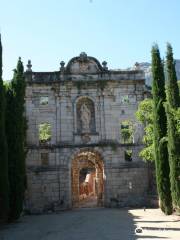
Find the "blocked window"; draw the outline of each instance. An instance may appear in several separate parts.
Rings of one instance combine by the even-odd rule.
[[[47,153],[41,153],[41,165],[43,166],[47,166],[49,163],[49,154]]]
[[[50,141],[51,139],[51,124],[49,123],[43,123],[39,124],[39,140],[41,143]]]
[[[37,94],[33,94],[32,103],[32,105],[33,103],[35,107],[39,107],[39,98]]]
[[[41,96],[40,99],[40,105],[48,105],[49,100],[48,96]]]
[[[127,143],[125,144],[132,143],[133,143],[133,139],[134,129],[133,123],[129,120],[124,120],[126,121],[121,122],[121,135],[122,143]]]
[[[132,160],[132,150],[125,150],[124,153],[124,157],[125,161],[131,162]]]

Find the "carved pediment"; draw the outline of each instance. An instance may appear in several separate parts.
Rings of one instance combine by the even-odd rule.
[[[103,71],[103,69],[101,65],[98,60],[92,57],[87,56],[87,54],[83,52],[82,52],[79,57],[72,58],[67,65],[66,69],[67,71],[68,72],[72,74],[81,74],[85,73],[89,74],[94,73],[98,73],[102,71]]]

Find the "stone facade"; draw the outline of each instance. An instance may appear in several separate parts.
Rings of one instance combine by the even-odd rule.
[[[108,70],[106,61],[101,65],[97,59],[88,56],[82,52],[79,57],[72,58],[66,66],[64,62],[61,62],[60,70],[56,72],[32,72],[30,60],[27,66],[26,77],[26,115],[28,122],[27,138],[28,150],[26,164],[27,168],[28,186],[25,204],[30,211],[37,211],[54,210],[70,208],[74,206],[74,200],[78,205],[78,181],[80,168],[79,159],[89,162],[96,168],[101,170],[97,171],[96,179],[99,193],[99,198],[103,206],[110,207],[133,206],[145,205],[146,201],[149,184],[147,165],[140,159],[138,154],[142,146],[141,142],[143,133],[143,127],[135,120],[135,113],[137,109],[138,103],[146,97],[144,73],[140,70],[122,71],[112,70]],[[124,144],[122,140],[121,131],[121,123],[125,120],[131,120],[133,124],[134,130],[133,142]],[[50,126],[50,131],[51,135],[48,141],[41,142],[39,139],[39,125],[47,122]],[[132,150],[131,161],[125,161],[125,150]],[[98,180],[102,185],[98,185]]]

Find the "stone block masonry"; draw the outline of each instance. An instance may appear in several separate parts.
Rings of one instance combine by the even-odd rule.
[[[67,65],[61,63],[60,71],[54,72],[34,72],[29,65],[25,74],[27,86],[26,89],[26,115],[28,123],[27,139],[28,151],[26,162],[28,181],[28,187],[26,195],[25,207],[32,212],[39,212],[54,211],[61,209],[67,209],[79,204],[80,171],[83,169],[95,169],[94,188],[94,193],[97,197],[100,204],[107,207],[140,206],[145,206],[149,186],[148,167],[139,157],[139,152],[142,147],[143,126],[138,123],[135,118],[135,114],[139,102],[146,97],[144,73],[140,70],[122,71],[112,70],[108,70],[107,66],[101,65],[97,59],[88,56],[83,52],[79,56],[71,59]],[[131,121],[134,127],[132,142],[124,145],[121,133],[121,123],[126,120]],[[48,131],[48,139],[45,141],[40,141],[39,134],[39,126],[44,123],[48,123],[50,127]],[[132,161],[125,161],[125,150],[132,150]]]

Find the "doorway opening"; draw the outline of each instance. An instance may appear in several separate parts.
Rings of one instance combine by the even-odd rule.
[[[98,152],[90,150],[83,150],[74,156],[72,163],[72,167],[71,171],[72,177],[72,206],[75,207],[90,207],[103,206],[103,201],[104,195],[103,197],[104,187],[104,167],[101,155]]]

